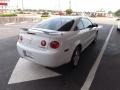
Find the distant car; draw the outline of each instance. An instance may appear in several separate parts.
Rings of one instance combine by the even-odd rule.
[[[120,18],[117,18],[116,21],[120,21]]]
[[[97,16],[93,14],[92,14],[89,16],[95,18]]]
[[[41,16],[42,17],[49,17],[50,16],[48,12],[43,12]]]
[[[97,40],[98,33],[98,29],[97,24],[93,24],[89,19],[84,17],[66,16],[62,16],[58,17],[55,17],[41,22],[29,29],[23,28],[23,30],[21,30],[19,35],[19,39],[17,43],[17,49],[21,57],[25,58],[26,59],[37,63],[44,66],[51,67],[56,67],[64,64],[69,63],[73,66],[77,66],[80,59],[81,53],[84,49],[88,47],[91,43],[95,43]]]

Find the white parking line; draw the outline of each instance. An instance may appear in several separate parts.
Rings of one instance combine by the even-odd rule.
[[[16,23],[5,23],[7,24],[3,24],[6,25],[12,25]]]
[[[106,48],[111,35],[114,28],[114,25],[113,25],[110,30],[109,35],[107,37],[107,39],[106,39],[104,44],[101,50],[101,51],[98,56],[95,63],[94,64],[88,75],[88,77],[87,77],[85,82],[81,89],[79,90],[89,90],[90,87],[92,83],[96,73],[98,67],[104,53]]]
[[[7,29],[12,29],[10,28],[0,28],[0,30]]]
[[[19,22],[22,24],[29,22],[27,21],[22,21],[24,22]]]
[[[35,20],[32,22],[37,22],[41,20]]]
[[[40,66],[40,65],[24,59],[22,58],[21,57],[16,65],[15,69],[14,69],[12,74],[9,80],[8,84],[20,83],[21,82],[30,81],[34,80],[43,79],[47,78],[60,76],[62,74],[57,73],[42,66]]]

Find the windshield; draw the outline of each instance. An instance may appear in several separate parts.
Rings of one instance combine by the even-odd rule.
[[[33,27],[34,28],[38,28],[52,30],[56,30],[56,31],[60,28],[65,24],[73,20],[71,19],[73,18],[68,18],[60,17],[58,18],[54,18],[43,21],[42,21],[38,24]]]

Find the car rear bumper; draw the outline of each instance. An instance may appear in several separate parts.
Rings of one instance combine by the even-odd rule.
[[[20,55],[22,57],[26,59],[34,62],[44,66],[51,67],[56,67],[64,64],[68,62],[66,62],[67,59],[62,51],[51,51],[53,52],[46,50],[38,50],[30,48],[27,47],[22,45],[19,43],[17,43],[17,48],[18,52]],[[29,55],[25,55],[24,51],[27,51],[25,52],[30,54]]]

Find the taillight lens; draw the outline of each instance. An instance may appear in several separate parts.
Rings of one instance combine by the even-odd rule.
[[[53,41],[50,43],[50,47],[54,49],[60,48],[59,47],[60,45],[58,41]]]
[[[46,41],[44,40],[42,40],[41,43],[42,46],[46,46]]]
[[[22,35],[21,37],[20,35],[18,38],[19,41],[22,41],[23,39]]]

